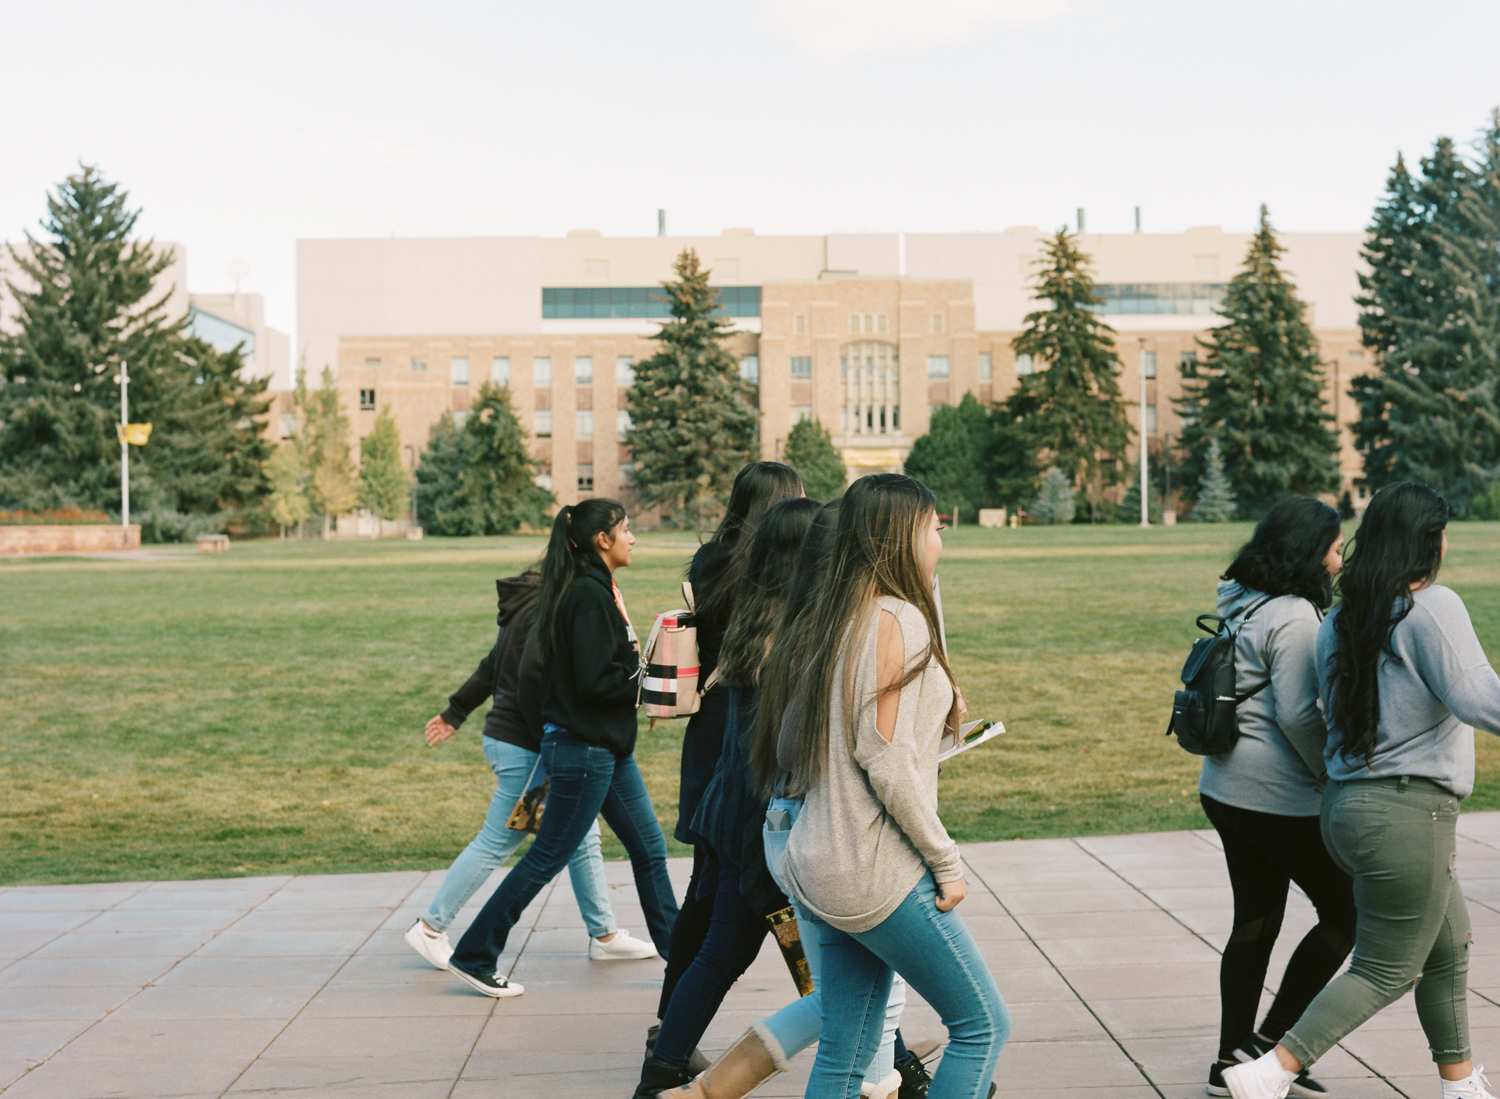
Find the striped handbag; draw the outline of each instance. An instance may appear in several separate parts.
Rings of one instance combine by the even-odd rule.
[[[657,615],[644,649],[644,671],[641,690],[641,702],[653,726],[658,719],[686,717],[698,712],[703,694],[713,685],[716,675],[700,688],[700,673],[693,591],[689,582],[683,582],[682,589],[687,609],[675,609]]]

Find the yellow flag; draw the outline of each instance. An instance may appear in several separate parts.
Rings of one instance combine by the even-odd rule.
[[[117,432],[119,440],[137,446],[145,446],[154,426],[150,423],[132,423],[127,425],[123,424],[117,426]]]

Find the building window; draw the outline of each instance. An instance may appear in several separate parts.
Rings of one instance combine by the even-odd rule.
[[[534,434],[539,438],[551,437],[552,431],[552,411],[548,410],[536,410],[534,414]]]
[[[410,370],[413,372],[427,372],[427,362],[424,360],[414,358],[410,360]]]
[[[1352,361],[1360,361],[1364,359],[1364,352],[1361,350],[1353,350],[1348,353],[1348,359]]]
[[[1157,405],[1146,405],[1145,428],[1146,435],[1155,435],[1157,432]]]
[[[948,379],[950,375],[950,360],[948,355],[937,355],[927,357],[927,375],[929,379],[940,380]]]
[[[491,381],[498,385],[509,386],[511,377],[511,366],[509,357],[493,357],[491,365]]]
[[[591,494],[594,489],[594,468],[592,463],[580,463],[577,467],[577,492]]]
[[[533,359],[533,382],[536,387],[550,387],[552,380],[552,361],[550,357],[538,357]]]
[[[364,361],[365,368],[379,368],[381,364],[381,359],[368,357]]]
[[[625,438],[627,433],[633,425],[628,411],[622,409],[616,412],[616,429],[617,437],[621,439]]]
[[[1184,351],[1179,354],[1179,371],[1185,377],[1195,377],[1198,363],[1198,356],[1196,351]]]
[[[452,413],[453,422],[456,429],[462,430],[465,425],[470,414],[467,410],[459,410]]]
[[[584,259],[584,274],[585,280],[593,282],[604,282],[609,280],[609,261],[605,259]]]
[[[575,434],[578,439],[591,439],[593,435],[593,410],[577,410],[575,414]]]
[[[1095,308],[1097,312],[1104,314],[1188,314],[1207,315],[1219,312],[1227,284],[1216,282],[1182,283],[1097,284],[1095,290],[1100,302]]]
[[[813,418],[813,410],[811,405],[798,405],[790,407],[791,421],[794,425],[805,420],[809,420]]]
[[[553,480],[550,464],[544,464],[539,471],[534,477],[534,483],[540,487],[549,491],[553,490]]]
[[[625,388],[632,386],[634,382],[634,361],[632,356],[616,356],[616,383],[618,387]]]
[[[992,353],[980,353],[978,356],[978,380],[983,383],[988,383],[993,381],[993,374]]]
[[[1019,376],[1031,375],[1034,371],[1033,357],[1029,354],[1026,354],[1017,356],[1015,367],[1016,374]]]
[[[942,334],[945,330],[945,321],[944,314],[935,312],[932,316],[932,329],[933,333]]]
[[[297,416],[293,413],[283,413],[280,419],[281,435],[284,438],[295,438],[297,434]]]
[[[758,356],[741,356],[740,363],[740,374],[743,380],[752,384],[758,384],[759,366]]]
[[[942,404],[931,404],[929,407],[929,423],[933,419],[938,411],[949,406]]]
[[[367,411],[374,410],[376,405],[376,393],[374,389],[359,389],[359,406],[362,411]]]
[[[1153,379],[1157,377],[1156,360],[1156,351],[1140,350],[1139,355],[1139,365],[1142,377],[1146,379]]]
[[[866,341],[847,344],[840,351],[840,373],[843,396],[841,415],[842,430],[845,435],[876,435],[892,433],[899,429],[899,358],[894,344],[878,341]]]
[[[591,356],[580,356],[574,358],[575,376],[575,384],[582,386],[592,385],[593,377],[593,360]]]
[[[450,360],[450,370],[451,378],[453,386],[468,386],[470,377],[470,363],[468,357],[455,357]]]
[[[849,330],[850,334],[859,334],[861,331],[861,316],[858,314],[851,314],[849,317]]]
[[[796,314],[793,318],[793,330],[794,334],[802,335],[807,333],[807,318],[805,314]]]
[[[631,462],[621,462],[618,466],[618,473],[619,483],[622,488],[628,486],[632,480],[635,469],[635,463]]]
[[[803,381],[810,380],[812,376],[812,359],[808,357],[792,357],[790,361],[790,378],[795,381]]]
[[[542,319],[621,318],[667,318],[670,314],[666,297],[661,286],[645,287],[547,287],[542,289]],[[712,287],[719,295],[715,315],[735,317],[759,317],[761,308],[761,286],[730,286],[726,287]]]
[[[888,318],[885,313],[878,314],[850,314],[850,334],[885,334],[888,330]]]

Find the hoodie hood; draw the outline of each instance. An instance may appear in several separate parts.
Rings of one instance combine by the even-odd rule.
[[[496,581],[498,600],[497,625],[504,627],[521,613],[531,607],[538,598],[541,578],[538,572],[527,572],[515,577],[503,578]]]
[[[1237,581],[1226,581],[1218,583],[1216,613],[1235,626],[1250,607],[1256,602],[1264,598],[1264,593],[1247,588]]]

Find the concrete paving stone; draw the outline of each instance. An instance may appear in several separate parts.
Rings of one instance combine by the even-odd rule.
[[[1111,1087],[1137,1087],[1146,1083],[1141,1074],[1113,1041],[1028,1042],[1012,1039],[1002,1051],[994,1078],[999,1092],[1028,1091],[1066,1079],[1066,1090]]]
[[[1419,1026],[1406,1028],[1383,1030],[1368,1030],[1363,1027],[1345,1038],[1341,1044],[1356,1057],[1364,1061],[1386,1076],[1431,1076],[1435,1074],[1426,1040]],[[1500,1028],[1471,1028],[1470,1037],[1477,1063],[1500,1063]]]
[[[1044,968],[1002,969],[992,969],[992,974],[1006,1002],[1011,1005],[1054,1000],[1077,1000],[1076,995],[1061,975],[1052,966]]]
[[[628,1015],[597,1015],[589,1019],[586,1027],[580,1028],[576,1017],[565,1015],[495,1015],[488,1019],[474,1048],[474,1056],[500,1056],[557,1050],[561,1044],[566,1049],[577,1048],[582,1052],[616,1055],[613,1063],[625,1063],[625,1055],[638,1057],[643,1054],[646,1028],[656,1022],[654,1010],[645,1018]]]
[[[0,1029],[0,1061],[21,1060],[25,1069],[40,1063],[63,1047],[91,1023],[86,1020],[7,1021]]]
[[[1213,960],[1151,964],[1137,963],[1091,967],[1069,967],[1066,974],[1068,981],[1086,1001],[1092,1002],[1097,999],[1128,1000],[1218,995],[1219,962],[1216,956]]]
[[[265,1048],[286,1024],[282,1019],[125,1019],[112,1016],[99,1022],[81,1034],[67,1046],[67,1056],[115,1066],[125,1062],[146,1061],[157,1063],[204,1061],[248,1063]]]
[[[521,956],[511,973],[517,979],[524,981],[528,978],[556,981],[568,980],[597,982],[611,987],[622,982],[652,981],[660,985],[666,964],[658,957],[633,961],[598,962],[590,961],[586,955],[556,954],[537,954],[528,949]]]
[[[177,956],[131,956],[102,958],[23,958],[0,970],[0,987],[19,987],[36,988],[131,984],[142,986],[162,974],[177,962]]]
[[[1004,915],[971,916],[964,912],[962,921],[972,937],[977,941],[1010,940],[1023,939],[1027,936],[1014,918]]]
[[[139,992],[139,986],[115,986],[101,985],[56,988],[30,987],[0,988],[0,1022],[26,1021],[97,1020]]]
[[[187,890],[213,892],[257,892],[268,893],[276,891],[296,879],[294,875],[248,875],[237,877],[177,879],[145,883],[143,891],[147,893],[180,891]]]
[[[211,931],[173,931],[158,933],[136,932],[119,932],[93,933],[91,923],[88,929],[57,937],[31,954],[33,960],[70,958],[89,959],[144,957],[168,954],[179,957],[192,953],[212,937]]]
[[[547,1055],[529,1055],[524,1063],[515,1064],[513,1074],[481,1079],[462,1078],[452,1089],[449,1099],[493,1099],[501,1094],[506,1099],[609,1099],[631,1095],[639,1079],[639,1065],[598,1067],[588,1061],[573,1068],[561,1067],[554,1072],[548,1064],[535,1062],[530,1059]]]
[[[1075,999],[1026,1003],[1007,1003],[1011,1013],[1013,1039],[1023,1041],[1097,1040],[1109,1037],[1099,1021],[1082,1002]]]
[[[369,933],[377,931],[386,921],[381,909],[324,910],[320,909],[302,911],[256,909],[243,913],[232,929],[237,932],[286,931],[359,931]],[[397,934],[397,938],[407,929],[403,926]]]
[[[1045,952],[1029,939],[989,940],[976,943],[980,952],[993,973],[1016,971],[1026,969],[1050,969],[1052,965]]]
[[[1084,966],[1131,965],[1142,963],[1189,963],[1216,962],[1219,954],[1195,936],[1183,932],[1177,935],[1143,936],[1135,938],[1101,937],[1050,940],[1042,944],[1048,958],[1067,974],[1075,967]]]
[[[29,932],[10,932],[0,935],[0,967],[31,954],[55,940],[63,933],[52,931],[33,931]]]
[[[278,1035],[261,1059],[296,1059],[327,1056],[332,1053],[344,1058],[377,1058],[443,1056],[462,1056],[470,1051],[484,1022],[483,1017],[458,1015],[416,1017],[398,1016],[390,1018],[296,1018]]]
[[[575,954],[587,956],[590,940],[587,930],[575,924],[564,928],[551,928],[534,930],[530,933],[526,946],[527,952],[546,953],[568,955]]]
[[[34,1069],[5,1090],[5,1099],[169,1099],[211,1099],[220,1095],[246,1067],[241,1062],[185,1061],[151,1062],[133,1061],[101,1066],[97,1061],[72,1058],[65,1052]]]
[[[122,888],[118,887],[98,888],[59,887],[13,888],[0,893],[0,912],[52,912],[61,913],[94,912],[106,910],[136,894],[140,886]]]
[[[303,984],[271,987],[242,986],[226,987],[188,985],[155,985],[145,988],[112,1013],[111,1020],[221,1020],[268,1019],[291,1020],[317,992],[319,986]]]
[[[436,980],[440,983],[450,983],[457,987],[463,987],[457,978],[436,969],[414,952],[407,955],[374,955],[356,954],[341,961],[337,978],[342,982],[371,983],[377,984],[420,983]],[[498,971],[508,973],[517,956],[514,952],[508,952],[499,959]]]
[[[246,891],[194,888],[173,890],[144,890],[111,909],[112,912],[180,912],[198,909],[247,911],[266,900],[274,892],[269,890]]]
[[[1071,913],[1055,913],[1044,915],[1023,914],[1017,918],[1020,925],[1041,944],[1058,939],[1092,937],[1174,936],[1185,933],[1181,924],[1166,912],[1145,910],[1133,912],[1126,919],[1115,913],[1097,912]]]
[[[188,986],[215,987],[280,987],[292,985],[319,985],[328,980],[346,961],[340,956],[267,958],[211,957],[196,955],[181,961],[152,983],[159,987]]]
[[[134,932],[160,934],[171,932],[219,932],[244,916],[248,906],[218,908],[199,908],[150,910],[146,909],[115,909],[97,914],[81,931],[90,934],[122,932]]]
[[[0,941],[16,934],[46,932],[58,934],[72,930],[87,922],[98,919],[101,914],[89,911],[54,912],[29,910],[12,912],[0,910]]]
[[[284,887],[283,892],[317,892],[337,894],[366,890],[398,890],[404,895],[420,885],[426,876],[426,871],[398,871],[388,872],[313,875],[297,876],[290,878]]]
[[[660,980],[633,982],[614,986],[611,997],[601,1000],[596,990],[574,984],[529,980],[524,982],[527,992],[521,997],[498,1000],[495,1014],[507,1016],[520,1013],[601,1015],[606,1014],[650,1015],[654,1018],[660,995]]]
[[[1197,1096],[1202,1096],[1210,1065],[1217,1059],[1217,1032],[1211,1034],[1157,1038],[1133,1037],[1122,1041],[1132,1059],[1141,1064],[1147,1076],[1157,1085],[1194,1085],[1198,1088]]]
[[[1017,916],[1026,915],[1096,912],[1120,912],[1150,910],[1159,907],[1151,899],[1134,890],[1122,888],[1091,891],[1012,891],[1001,895],[1006,908]]]
[[[1110,1000],[1096,999],[1088,1002],[1111,1034],[1128,1045],[1131,1038],[1167,1037],[1199,1035],[1217,1035],[1219,1026],[1220,1004],[1218,995],[1202,997],[1151,998]]]
[[[1143,890],[1152,903],[1169,911],[1180,910],[1198,910],[1216,908],[1233,909],[1233,896],[1228,888],[1204,887],[1165,887]]]
[[[430,983],[381,985],[377,984],[331,982],[312,997],[301,1010],[299,1017],[303,1019],[332,1018],[384,1018],[489,1015],[491,1004],[485,996],[457,995],[455,985],[447,975],[432,971],[439,980]]]
[[[358,949],[369,936],[370,931],[242,931],[236,928],[217,935],[203,946],[197,954],[202,957],[273,957],[347,955]]]
[[[284,889],[267,897],[256,909],[264,911],[291,911],[377,909],[393,910],[405,899],[403,891],[387,889],[373,890],[369,889],[351,890],[341,893],[328,890],[308,891],[294,891]]]
[[[382,1057],[318,1056],[294,1058],[261,1058],[248,1068],[227,1092],[228,1096],[273,1095],[283,1094],[303,1096],[368,1096],[380,1099],[441,1099],[448,1094],[463,1065],[463,1055],[426,1055]]]

